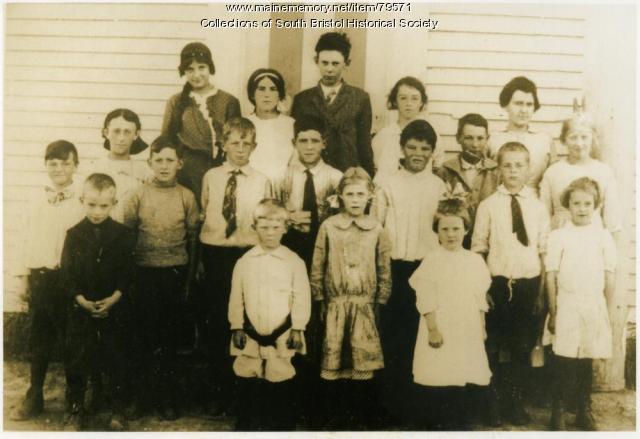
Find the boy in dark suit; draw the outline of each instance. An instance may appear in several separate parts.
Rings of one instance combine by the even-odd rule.
[[[348,167],[361,166],[372,176],[374,171],[373,156],[371,145],[371,127],[372,111],[369,95],[363,90],[346,84],[342,77],[350,62],[351,45],[345,33],[331,32],[322,35],[315,46],[316,55],[314,59],[322,77],[318,86],[300,92],[294,98],[291,114],[296,120],[311,116],[319,116],[323,118],[326,126],[326,148],[324,152],[325,161],[330,165],[344,172]]]
[[[107,372],[112,399],[112,412],[109,428],[116,431],[126,429],[126,420],[123,413],[123,379],[126,366],[125,344],[127,333],[125,324],[126,310],[125,300],[131,281],[135,240],[133,232],[127,227],[113,220],[109,215],[115,204],[116,187],[112,178],[105,174],[92,174],[86,179],[81,200],[87,217],[68,230],[62,253],[61,266],[65,290],[72,305],[68,314],[65,353],[65,363],[70,410],[65,419],[65,429],[81,430],[84,426],[84,414],[83,401],[88,376],[100,365]]]

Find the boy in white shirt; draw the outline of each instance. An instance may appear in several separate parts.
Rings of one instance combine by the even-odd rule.
[[[384,383],[388,395],[386,399],[394,417],[402,417],[409,409],[403,402],[412,382],[412,362],[419,320],[419,315],[416,308],[416,296],[408,281],[428,251],[438,247],[438,239],[431,226],[440,198],[445,191],[445,184],[440,178],[433,174],[429,165],[437,142],[437,134],[428,121],[418,119],[411,122],[401,131],[400,142],[403,155],[402,168],[376,176],[375,182],[378,187],[371,211],[384,226],[392,242],[392,292],[381,319],[381,338],[385,360]]]
[[[226,315],[229,304],[229,298],[233,268],[240,257],[259,241],[253,225],[253,212],[260,201],[267,197],[271,197],[271,184],[267,177],[251,167],[249,163],[250,157],[256,146],[256,134],[255,127],[251,121],[245,118],[236,118],[225,123],[222,135],[222,147],[225,154],[225,162],[220,166],[210,169],[204,176],[202,184],[201,205],[205,217],[199,237],[202,244],[201,260],[204,268],[204,284],[208,289],[204,294],[202,306],[204,317],[204,323],[200,329],[213,369],[211,376],[214,381],[212,390],[214,394],[211,400],[210,414],[216,415],[232,406],[231,384],[232,377],[228,353],[229,327]]]
[[[10,416],[12,420],[18,421],[27,420],[43,411],[43,387],[48,365],[56,339],[63,335],[66,321],[66,310],[68,303],[62,284],[60,265],[63,246],[67,230],[83,219],[84,211],[79,200],[82,191],[72,182],[79,162],[77,149],[72,143],[65,140],[58,140],[48,145],[45,152],[45,164],[50,182],[31,197],[26,217],[23,222],[25,226],[25,242],[22,247],[23,255],[21,267],[16,274],[20,277],[28,296],[31,325],[29,338],[30,356],[30,385],[25,398]]]
[[[523,405],[523,393],[530,373],[529,364],[530,353],[536,342],[537,315],[541,310],[544,297],[544,285],[541,275],[544,271],[543,260],[549,228],[549,218],[545,207],[538,199],[534,190],[526,185],[529,168],[529,150],[520,142],[508,142],[501,147],[497,155],[498,166],[502,183],[494,194],[482,201],[478,207],[472,240],[471,250],[485,256],[492,276],[492,284],[488,294],[490,310],[486,317],[487,349],[493,374],[491,385],[493,396],[490,411],[491,424],[500,424],[500,415],[497,404],[498,400],[507,397],[506,403],[512,423],[516,425],[524,425],[530,419]],[[510,357],[511,365],[499,365]],[[507,387],[498,391],[498,385]]]
[[[232,332],[231,355],[236,357],[233,366],[234,373],[239,377],[238,400],[238,430],[272,429],[281,430],[295,429],[294,404],[292,380],[296,373],[290,360],[296,352],[305,353],[304,330],[311,313],[310,286],[304,262],[294,253],[280,243],[285,232],[288,213],[280,203],[272,199],[264,199],[254,211],[254,228],[257,233],[259,243],[240,258],[234,268],[228,314]]]

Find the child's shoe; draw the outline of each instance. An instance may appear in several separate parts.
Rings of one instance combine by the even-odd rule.
[[[148,413],[148,410],[142,402],[136,399],[135,398],[133,402],[126,410],[126,418],[131,420],[135,420],[140,418],[144,416]]]
[[[87,412],[94,414],[99,412],[104,406],[104,402],[105,396],[102,382],[102,378],[99,374],[96,376],[94,375],[91,379],[91,384],[87,393],[85,400],[85,407]]]
[[[597,425],[594,417],[592,413],[591,408],[590,401],[580,402],[576,416],[576,427],[583,431],[597,431]]]
[[[22,421],[27,420],[41,413],[44,406],[42,390],[36,391],[30,388],[22,402],[10,413],[10,419],[14,421]]]
[[[176,410],[173,405],[173,404],[168,403],[164,403],[160,406],[159,411],[160,418],[166,421],[172,421],[178,419],[178,415]]]
[[[114,412],[111,417],[109,423],[109,431],[126,431],[128,428],[128,424],[125,416],[120,413]]]
[[[71,405],[70,411],[66,413],[63,422],[63,427],[64,431],[81,431],[84,429],[85,423],[84,415],[82,407],[79,404],[75,403]]]
[[[553,401],[551,418],[550,419],[550,430],[555,431],[562,431],[566,430],[565,417],[564,412],[564,408],[561,402],[557,401]]]
[[[513,425],[520,426],[525,425],[530,422],[531,418],[524,406],[523,395],[521,389],[512,389],[512,401],[511,414],[510,418]]]

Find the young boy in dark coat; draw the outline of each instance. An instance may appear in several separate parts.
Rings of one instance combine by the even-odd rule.
[[[65,353],[65,362],[70,410],[65,420],[65,428],[80,431],[84,426],[84,415],[83,400],[88,376],[100,365],[108,375],[108,389],[112,399],[112,411],[109,428],[116,431],[126,429],[126,420],[123,413],[123,378],[126,365],[125,347],[126,339],[126,298],[131,280],[135,239],[133,232],[127,227],[113,220],[109,215],[115,204],[116,187],[112,178],[105,174],[92,174],[86,180],[81,201],[85,209],[86,217],[68,231],[62,253],[61,268],[63,273],[64,287],[70,299],[70,309],[68,314]]]

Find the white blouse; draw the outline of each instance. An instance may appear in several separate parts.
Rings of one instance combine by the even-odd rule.
[[[280,114],[275,119],[260,119],[254,113],[246,117],[254,123],[256,130],[256,139],[257,145],[250,157],[250,165],[256,170],[267,176],[272,182],[283,174],[293,154],[294,150],[292,142],[294,135],[293,124],[294,126],[294,119],[288,116]]]

